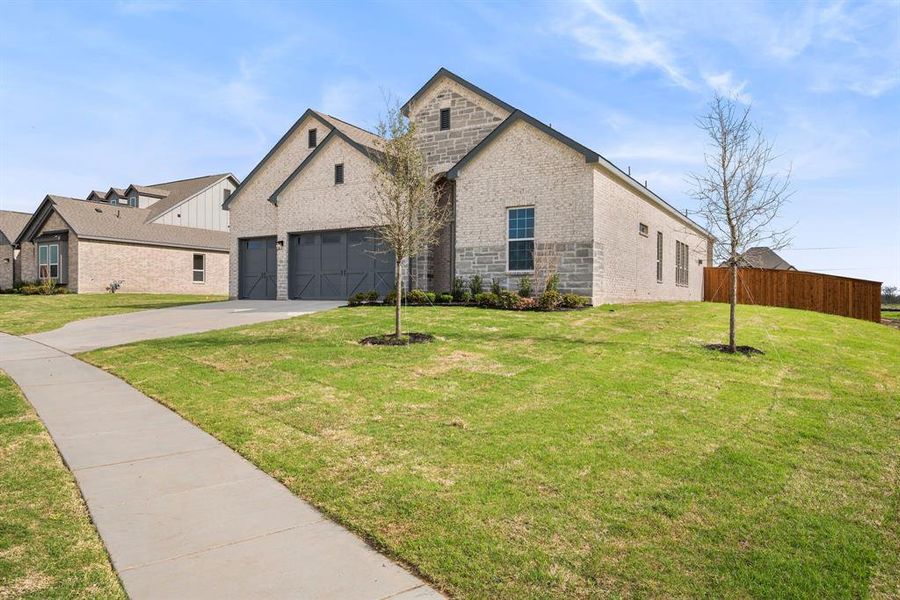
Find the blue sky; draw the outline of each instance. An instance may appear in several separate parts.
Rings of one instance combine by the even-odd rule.
[[[776,143],[783,169],[792,166],[794,196],[782,219],[795,225],[793,247],[782,253],[799,268],[900,283],[900,2],[710,3],[695,2],[463,3],[198,3],[126,2],[0,3],[0,208],[31,211],[46,193],[81,196],[92,190],[230,171],[243,178],[306,107],[314,107],[364,126],[372,126],[384,108],[384,93],[405,100],[442,65],[615,161],[679,208],[693,208],[685,175],[701,166],[705,142],[693,122],[715,90],[752,103],[755,119]]]

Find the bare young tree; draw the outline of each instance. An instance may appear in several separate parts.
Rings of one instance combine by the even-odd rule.
[[[403,267],[408,260],[428,251],[438,241],[439,235],[449,218],[449,207],[441,201],[443,187],[437,184],[420,149],[415,133],[415,124],[405,117],[397,104],[392,103],[377,125],[376,131],[380,138],[378,152],[375,156],[369,211],[372,222],[377,224],[378,238],[394,253],[396,302],[395,309],[395,337],[401,337],[401,318]]]
[[[783,174],[770,172],[777,157],[773,146],[750,120],[750,107],[740,108],[734,100],[716,95],[710,104],[708,112],[697,120],[697,125],[707,134],[710,148],[705,157],[705,170],[690,176],[693,187],[692,196],[700,202],[700,212],[706,219],[709,229],[717,238],[714,248],[716,257],[731,268],[729,335],[729,351],[736,352],[736,332],[735,311],[737,296],[739,263],[744,252],[752,246],[765,244],[775,249],[788,245],[788,229],[779,230],[774,225],[781,209],[790,197],[790,170]]]

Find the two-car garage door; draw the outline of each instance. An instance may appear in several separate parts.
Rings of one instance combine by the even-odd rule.
[[[324,299],[345,300],[354,293],[375,290],[383,295],[393,288],[394,274],[394,254],[386,250],[371,230],[342,230],[297,234],[289,237],[290,250],[289,259],[289,297],[293,299]]]
[[[345,300],[356,292],[376,290],[382,295],[393,289],[394,275],[394,254],[383,247],[371,230],[340,230],[289,235],[288,280],[288,296],[293,299],[322,299]],[[275,299],[277,286],[276,238],[242,239],[239,246],[240,297],[251,299]]]

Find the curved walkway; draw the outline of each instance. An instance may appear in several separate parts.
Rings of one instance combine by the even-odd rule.
[[[117,378],[38,341],[0,334],[0,368],[16,381],[46,425],[68,467],[73,471],[94,521],[129,596],[133,598],[258,598],[411,599],[440,598],[439,594],[398,565],[368,547],[362,540],[329,520],[216,439]],[[52,331],[39,337],[52,339]],[[106,317],[90,321],[106,323]]]

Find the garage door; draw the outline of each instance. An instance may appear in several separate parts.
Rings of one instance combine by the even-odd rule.
[[[382,295],[393,289],[394,271],[394,252],[383,252],[384,247],[371,230],[348,230],[298,234],[290,237],[289,276],[289,297],[296,299],[325,299],[344,300],[356,292],[376,290]]]
[[[276,241],[275,237],[240,240],[239,250],[239,297],[247,299],[276,299],[277,281]]]

